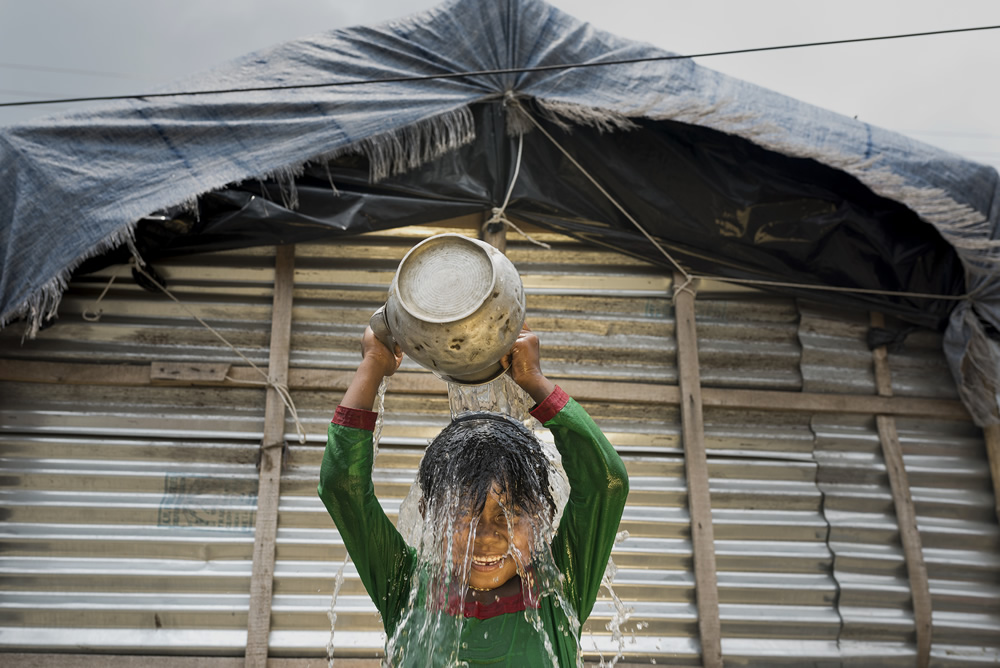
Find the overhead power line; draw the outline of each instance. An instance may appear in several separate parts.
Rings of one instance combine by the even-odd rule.
[[[271,91],[322,88],[421,81],[514,73],[527,73],[652,62],[689,59],[846,44],[889,40],[1000,29],[1000,25],[975,27],[847,39],[707,52],[683,55],[658,56],[584,63],[559,64],[517,68],[506,68],[412,76],[357,80],[326,83],[283,85],[191,91],[165,92],[142,94],[97,96],[0,103],[0,107],[6,107],[136,99],[142,99]]]

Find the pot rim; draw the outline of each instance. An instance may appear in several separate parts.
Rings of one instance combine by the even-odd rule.
[[[389,292],[390,296],[394,296],[400,308],[410,317],[426,323],[441,324],[454,323],[469,317],[479,311],[487,300],[485,295],[477,304],[456,316],[450,316],[442,318],[436,318],[423,315],[417,316],[406,302],[398,288],[398,279],[402,268],[411,255],[427,243],[440,241],[443,237],[454,237],[471,242],[484,254],[489,262],[491,271],[491,279],[489,287],[485,292],[487,296],[497,283],[497,270],[490,252],[493,247],[480,240],[457,233],[441,233],[427,238],[414,245],[402,258],[393,277]]]

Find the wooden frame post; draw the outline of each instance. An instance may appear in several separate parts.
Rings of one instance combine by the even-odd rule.
[[[284,449],[285,405],[275,387],[268,386],[266,398],[264,431],[260,451],[259,478],[246,650],[244,668],[266,668],[268,657],[278,503],[281,471]],[[275,273],[268,374],[273,383],[286,385],[288,381],[288,365],[290,344],[295,246],[278,246],[275,262]]]
[[[996,518],[1000,522],[1000,425],[991,425],[984,428],[984,437],[990,469],[994,495]]]
[[[675,290],[674,297],[677,349],[677,359],[684,452],[692,542],[697,610],[703,668],[722,668],[721,631],[714,539],[707,460],[704,437],[704,429],[694,305],[695,294],[692,285]],[[682,284],[687,280],[683,275],[674,273],[674,285]]]
[[[912,597],[917,650],[916,668],[926,668],[929,664],[932,639],[932,607],[928,578],[916,516],[894,416],[876,415],[876,422],[901,538]],[[873,349],[872,354],[877,391],[880,396],[892,396],[891,374],[885,345]],[[884,315],[877,312],[872,312],[870,322],[873,327],[884,327]]]
[[[507,226],[502,223],[498,223],[487,225],[486,221],[490,219],[490,215],[483,213],[483,221],[480,225],[480,239],[493,246],[501,252],[505,254],[506,250],[506,236]]]

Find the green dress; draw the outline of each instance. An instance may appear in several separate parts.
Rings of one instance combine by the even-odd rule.
[[[564,592],[582,626],[593,609],[616,535],[628,492],[628,479],[622,460],[584,409],[558,388],[532,412],[552,433],[571,487],[568,500],[550,549],[556,566],[565,577]],[[416,561],[416,551],[407,545],[379,505],[372,481],[372,431],[376,413],[339,407],[331,425],[320,475],[319,494],[338,529],[365,587],[381,615],[386,633],[391,639],[405,611]],[[573,634],[564,609],[550,594],[541,598],[537,612],[551,649],[524,612],[523,602],[506,599],[472,610],[466,605],[458,660],[474,665],[523,667],[552,665],[554,656],[558,666],[577,666],[578,632]]]

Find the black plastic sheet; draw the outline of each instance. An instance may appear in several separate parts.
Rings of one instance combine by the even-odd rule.
[[[547,122],[542,126],[688,271],[727,278],[763,280],[797,285],[947,295],[963,294],[963,271],[954,249],[907,207],[877,195],[848,174],[807,159],[790,157],[758,147],[747,140],[706,128],[669,121],[640,121],[636,130],[602,133],[590,127],[575,127],[569,132]],[[136,229],[137,247],[150,260],[175,254],[310,241],[436,221],[489,210],[501,203],[513,174],[517,140],[506,135],[501,102],[476,106],[477,141],[417,169],[370,184],[366,159],[350,154],[328,165],[311,165],[295,182],[296,207],[282,204],[291,196],[287,183],[251,182],[201,196],[197,214],[175,210],[140,222]],[[525,134],[522,162],[507,212],[511,219],[529,222],[602,247],[609,247],[672,270],[672,265],[548,138],[536,131]],[[943,330],[953,302],[930,298],[813,290],[805,287],[780,287],[777,292],[890,313],[914,324]],[[122,248],[80,268],[84,272],[128,256]]]

